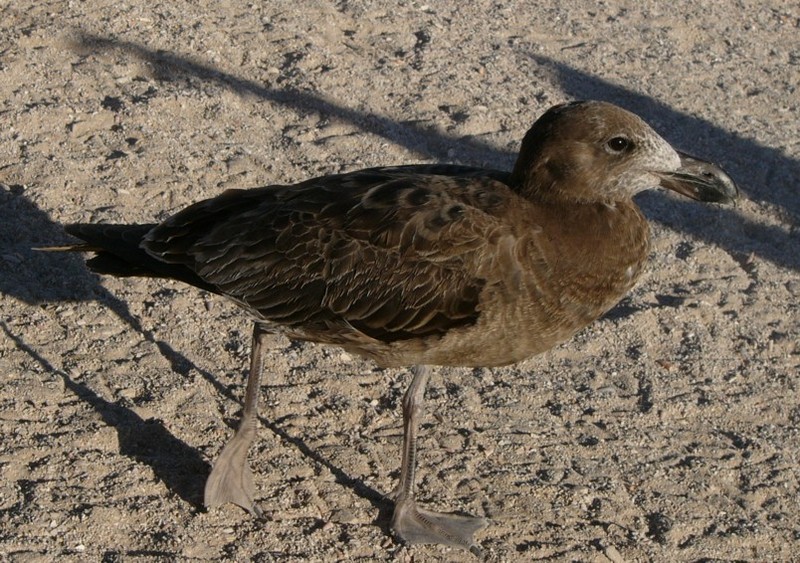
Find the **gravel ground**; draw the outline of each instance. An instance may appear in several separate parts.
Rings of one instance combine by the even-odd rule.
[[[420,454],[420,493],[426,504],[487,516],[492,524],[477,537],[489,561],[792,561],[800,544],[800,395],[798,391],[800,159],[800,5],[796,2],[588,2],[314,2],[303,0],[262,3],[76,0],[0,3],[0,508],[0,561],[54,560],[467,561],[470,555],[446,547],[402,546],[389,533],[390,504],[384,498],[397,481],[401,432],[399,402],[409,378],[404,370],[385,370],[335,349],[274,339],[268,352],[261,440],[251,453],[265,523],[230,505],[207,513],[200,504],[204,479],[239,415],[249,343],[249,320],[230,303],[178,283],[97,277],[87,272],[80,257],[37,253],[31,247],[66,240],[60,224],[71,222],[148,222],[228,188],[280,183],[370,166],[439,161],[509,168],[524,131],[547,107],[570,99],[607,99],[638,113],[681,149],[718,162],[740,183],[746,198],[735,208],[702,205],[660,193],[643,194],[639,202],[653,222],[654,243],[650,270],[628,299],[589,329],[547,354],[504,369],[440,369],[432,380]]]

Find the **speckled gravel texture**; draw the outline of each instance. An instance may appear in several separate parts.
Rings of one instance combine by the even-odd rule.
[[[67,240],[59,224],[71,222],[150,222],[227,188],[290,182],[363,167],[418,162],[455,162],[509,168],[524,131],[549,105],[573,99],[606,99],[638,113],[681,149],[720,163],[740,183],[745,197],[736,208],[697,204],[657,191],[638,198],[654,227],[650,269],[633,293],[603,320],[547,354],[504,369],[440,369],[432,379],[420,451],[420,497],[429,506],[487,516],[492,524],[477,536],[487,561],[792,561],[800,551],[800,345],[800,233],[800,5],[796,2],[635,2],[567,0],[556,2],[213,2],[76,1],[0,2],[0,561],[471,561],[472,555],[447,547],[401,545],[391,534],[389,494],[397,481],[401,440],[400,399],[410,376],[403,370],[385,370],[335,349],[276,338],[268,347],[260,439],[251,456],[264,523],[231,505],[207,513],[201,506],[203,481],[239,415],[249,346],[250,320],[232,304],[177,282],[97,277],[87,272],[80,256],[37,253],[31,247]]]

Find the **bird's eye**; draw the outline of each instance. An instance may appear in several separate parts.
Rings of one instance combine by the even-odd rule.
[[[625,137],[621,136],[615,136],[607,141],[605,144],[606,149],[610,152],[614,154],[618,154],[628,150],[634,145],[631,140]]]

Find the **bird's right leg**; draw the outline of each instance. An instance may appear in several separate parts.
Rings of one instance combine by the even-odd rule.
[[[457,514],[435,512],[417,506],[415,498],[417,438],[423,412],[424,394],[430,371],[429,367],[417,365],[412,369],[413,379],[403,399],[403,413],[404,433],[400,480],[395,495],[395,506],[392,522],[392,527],[396,534],[405,541],[412,544],[424,543],[448,545],[467,549],[477,556],[481,552],[473,537],[474,533],[486,527],[488,523],[487,519]]]

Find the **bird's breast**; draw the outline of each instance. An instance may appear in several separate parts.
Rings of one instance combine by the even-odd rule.
[[[573,210],[560,214],[550,214],[551,222],[541,221],[542,229],[530,240],[527,255],[523,254],[521,290],[494,289],[499,292],[509,291],[505,298],[495,297],[494,302],[504,304],[487,313],[498,318],[487,320],[487,328],[502,327],[505,333],[499,337],[514,342],[512,354],[516,360],[540,353],[569,338],[612,308],[630,291],[642,273],[649,251],[649,227],[639,211],[632,203],[628,205]]]

